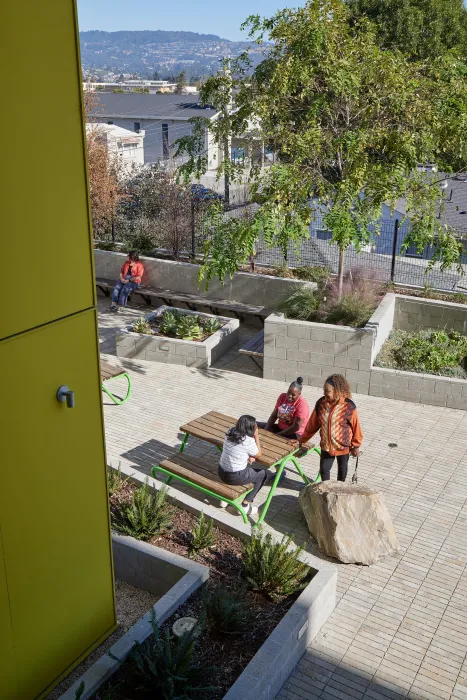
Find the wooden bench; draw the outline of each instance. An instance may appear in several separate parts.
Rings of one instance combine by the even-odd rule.
[[[187,308],[193,311],[197,311],[199,306],[207,308],[217,315],[221,315],[221,311],[228,311],[234,314],[235,317],[242,319],[246,314],[255,316],[263,322],[264,318],[271,313],[271,309],[265,307],[246,304],[239,302],[225,300],[213,299],[199,295],[195,295],[182,293],[160,288],[150,288],[145,286],[141,286],[133,291],[131,295],[138,295],[150,306],[152,299],[161,300],[164,305],[173,306],[180,303],[185,304]],[[108,297],[115,286],[115,281],[99,278],[96,281],[96,287],[100,290]]]
[[[245,523],[248,523],[248,517],[241,503],[245,497],[253,488],[253,484],[234,486],[223,483],[217,473],[217,464],[207,462],[179,452],[175,452],[152,469],[152,475],[155,479],[158,471],[168,476],[165,483],[169,484],[171,480],[175,479],[212,497],[228,503],[239,511]]]
[[[102,389],[111,399],[115,404],[120,405],[124,404],[129,399],[131,392],[131,378],[123,367],[111,364],[105,361],[101,361],[101,385]],[[105,386],[105,382],[120,377],[125,377],[128,383],[127,392],[125,398],[121,399],[117,397]]]
[[[245,344],[239,351],[240,354],[244,354],[249,356],[262,371],[263,367],[261,363],[260,365],[259,359],[263,360],[264,356],[264,330],[262,330],[249,339]]]

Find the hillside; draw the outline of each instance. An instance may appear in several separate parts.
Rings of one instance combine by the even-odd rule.
[[[96,30],[80,32],[81,55],[84,72],[94,72],[98,75],[105,73],[121,74],[134,73],[142,77],[152,77],[156,70],[163,79],[184,69],[189,77],[209,74],[218,70],[220,58],[227,55],[236,56],[248,46],[248,42],[232,42],[211,34],[200,34],[184,31],[128,31],[108,32]],[[258,56],[261,51],[257,49]]]

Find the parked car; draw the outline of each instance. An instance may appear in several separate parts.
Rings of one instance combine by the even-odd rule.
[[[192,184],[191,187],[191,192],[193,200],[196,201],[217,200],[222,201],[224,196],[215,192],[211,189],[207,188],[200,184]]]

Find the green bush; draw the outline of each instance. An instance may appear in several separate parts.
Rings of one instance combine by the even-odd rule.
[[[467,337],[456,331],[432,330],[422,330],[412,334],[407,334],[398,347],[393,350],[394,357],[400,369],[435,374],[442,374],[457,367],[467,370]]]
[[[254,533],[249,541],[243,545],[243,558],[245,573],[248,583],[253,589],[261,591],[274,600],[283,598],[301,590],[306,586],[306,579],[310,572],[309,567],[300,561],[301,548],[289,549],[294,537],[285,535],[280,543],[274,542],[270,533],[264,535],[260,529]]]
[[[331,277],[331,272],[328,267],[312,266],[302,266],[294,268],[293,272],[296,278],[306,281],[316,282],[320,291],[325,288]]]
[[[199,324],[197,316],[185,314],[181,316],[177,325],[176,337],[185,340],[190,340],[201,339],[203,335]]]
[[[191,532],[191,538],[189,548],[190,555],[192,555],[211,546],[215,540],[215,536],[213,532],[213,519],[206,519],[203,512],[201,512]]]
[[[132,234],[127,236],[124,243],[123,249],[124,253],[133,250],[137,251],[140,255],[152,256],[153,253],[156,246],[153,238],[150,234],[143,232]]]
[[[315,320],[317,312],[319,308],[321,300],[319,295],[307,287],[303,286],[287,297],[279,302],[278,309],[280,312],[284,313],[287,318],[297,319],[307,321],[311,321]]]
[[[168,337],[176,337],[180,316],[177,312],[173,311],[165,311],[162,317],[161,323],[159,327],[159,331]]]
[[[112,241],[101,241],[96,244],[98,249],[100,250],[107,251],[113,251],[117,250],[117,248],[116,244]]]
[[[364,327],[373,313],[375,308],[375,303],[373,299],[366,299],[354,292],[343,294],[340,300],[337,299],[330,302],[328,306],[323,309],[323,315],[326,323],[337,325],[344,325],[359,328]]]
[[[215,588],[208,591],[204,599],[204,604],[208,621],[216,631],[226,635],[239,636],[244,633],[248,622],[249,607],[245,600],[245,593],[242,591],[233,591],[228,589],[220,583]]]
[[[131,499],[128,503],[124,502],[120,503],[117,511],[112,514],[112,525],[120,534],[131,536],[139,540],[148,541],[153,537],[161,533],[171,523],[173,515],[172,509],[167,501],[167,490],[163,488],[154,492],[150,491],[147,478],[145,483],[133,492]]]
[[[178,638],[172,638],[168,628],[161,634],[156,618],[153,614],[152,621],[153,635],[147,640],[141,644],[137,642],[130,653],[128,659],[130,666],[130,672],[134,679],[133,686],[147,693],[147,697],[156,698],[163,700],[188,700],[194,697],[206,697],[206,694],[215,689],[206,685],[206,681],[212,674],[213,668],[204,664],[202,658],[195,661],[193,657],[196,649],[198,628],[196,628]]]
[[[131,330],[136,333],[143,334],[147,334],[151,335],[153,332],[148,321],[143,317],[141,317],[134,322]]]

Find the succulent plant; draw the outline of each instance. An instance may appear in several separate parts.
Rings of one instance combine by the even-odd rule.
[[[142,317],[137,320],[134,323],[131,330],[136,333],[145,334],[152,334],[153,332],[146,318]]]

